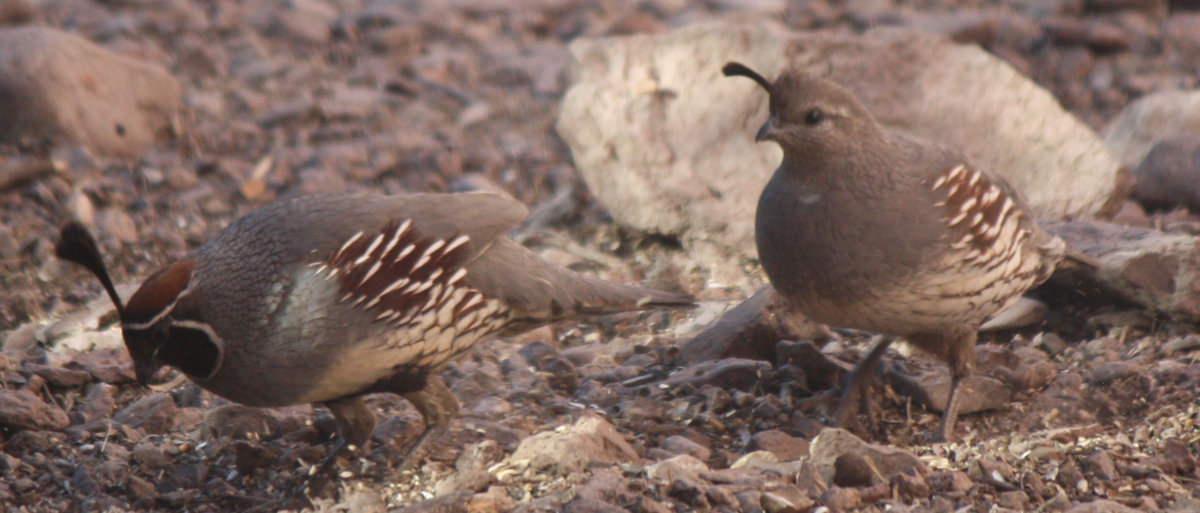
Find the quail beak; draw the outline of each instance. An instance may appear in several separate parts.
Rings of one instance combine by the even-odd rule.
[[[135,371],[138,382],[143,386],[149,386],[152,378],[162,366],[152,361],[151,362],[135,363]]]
[[[776,117],[772,115],[764,123],[756,133],[755,142],[761,142],[771,140],[776,140],[774,135],[777,127]]]
[[[138,382],[143,386],[149,386],[152,379],[162,367],[157,358],[157,350],[155,350],[153,355],[149,358],[142,359],[134,358],[134,369]]]

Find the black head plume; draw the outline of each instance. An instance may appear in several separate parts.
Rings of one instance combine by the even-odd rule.
[[[768,92],[772,91],[771,83],[763,76],[742,63],[736,62],[728,62],[723,66],[722,71],[724,75],[728,77],[733,76],[740,76],[752,79]]]
[[[63,226],[60,233],[60,239],[56,247],[56,256],[61,259],[69,261],[85,267],[98,278],[113,302],[121,319],[125,318],[123,304],[115,288],[104,263],[96,242],[88,230],[78,222],[72,221]]]

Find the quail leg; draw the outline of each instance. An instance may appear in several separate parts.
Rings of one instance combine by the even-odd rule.
[[[329,408],[335,419],[340,437],[344,445],[352,445],[356,447],[361,447],[367,442],[375,427],[376,419],[374,415],[366,405],[362,395],[324,403],[324,405]]]
[[[459,409],[459,403],[440,377],[436,376],[430,376],[424,389],[417,392],[402,394],[422,415],[425,426],[424,430],[408,449],[399,466],[400,471],[405,470],[417,460],[423,446],[434,437],[443,433]]]
[[[834,418],[837,426],[843,428],[848,428],[854,417],[853,409],[854,405],[865,397],[871,377],[875,373],[875,368],[886,350],[894,339],[890,337],[882,337],[843,381],[843,392],[840,403]],[[863,407],[868,410],[868,416],[874,419],[869,404],[864,403]]]
[[[334,444],[320,463],[312,467],[308,477],[301,486],[300,491],[302,495],[310,489],[314,479],[324,474],[332,465],[339,453],[345,448],[356,450],[362,447],[366,443],[376,424],[376,419],[374,415],[366,405],[362,395],[323,403],[333,415],[337,427],[338,437]]]
[[[911,343],[942,360],[948,365],[951,378],[950,388],[939,431],[935,436],[937,441],[950,441],[953,437],[954,429],[961,404],[961,382],[973,373],[975,360],[975,346],[977,334],[974,328],[964,325],[948,327],[941,332],[920,334],[908,337]]]
[[[952,438],[960,404],[959,385],[963,376],[958,375],[952,371],[950,390],[946,408],[943,414],[937,441],[944,442],[948,441]]]
[[[951,385],[938,435],[939,441],[947,441],[952,440],[959,409],[961,405],[961,384],[963,380],[973,374],[975,359],[975,345],[977,338],[977,333],[969,328],[964,330],[955,330],[947,336],[947,346],[948,352],[944,358],[949,366],[951,377]]]

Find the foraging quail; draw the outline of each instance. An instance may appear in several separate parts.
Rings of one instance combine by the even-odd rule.
[[[756,240],[760,261],[775,289],[801,313],[820,323],[902,337],[949,364],[952,383],[939,434],[944,441],[951,437],[959,409],[959,382],[973,372],[977,329],[988,318],[1016,301],[1024,292],[1046,280],[1064,255],[1066,244],[1037,227],[1022,199],[1003,180],[975,167],[957,153],[888,133],[851,93],[834,83],[797,70],[785,72],[772,83],[741,63],[727,63],[723,74],[751,78],[768,92],[770,117],[756,134],[756,141],[774,141],[782,147],[785,156],[763,191],[756,211]],[[851,372],[835,419],[841,426],[850,422],[850,409],[892,338],[883,338]]]
[[[375,419],[362,397],[375,391],[401,394],[421,412],[427,428],[407,452],[406,462],[429,436],[445,426],[457,409],[457,401],[436,374],[451,359],[485,337],[507,329],[520,329],[584,314],[598,314],[659,307],[678,308],[695,306],[691,296],[599,281],[549,263],[502,234],[528,214],[523,204],[494,193],[386,196],[332,194],[307,196],[273,203],[235,221],[211,241],[150,276],[124,306],[114,288],[94,241],[85,228],[72,222],[63,228],[57,256],[84,266],[97,276],[118,309],[125,343],[143,385],[164,365],[176,367],[202,387],[229,400],[261,408],[314,402],[327,406],[335,418],[340,439],[326,462],[346,443],[361,447],[373,431]]]

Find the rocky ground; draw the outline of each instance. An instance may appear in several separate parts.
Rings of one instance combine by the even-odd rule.
[[[517,235],[548,258],[611,279],[688,289],[706,301],[696,312],[625,315],[547,328],[477,346],[444,375],[463,405],[459,417],[414,470],[393,467],[420,427],[419,415],[399,397],[372,397],[381,421],[366,452],[339,462],[337,480],[318,480],[311,506],[322,511],[770,511],[1199,511],[1197,403],[1200,342],[1193,325],[1125,304],[1051,297],[1046,324],[984,336],[980,342],[978,412],[961,418],[955,443],[930,443],[939,416],[923,398],[945,379],[945,367],[918,354],[890,353],[876,398],[882,418],[858,435],[825,428],[830,407],[821,394],[870,346],[868,335],[837,332],[769,345],[765,361],[732,358],[682,365],[680,342],[748,293],[743,287],[709,287],[672,240],[620,230],[589,193],[554,128],[559,102],[571,79],[567,43],[579,37],[660,32],[699,21],[772,19],[795,29],[856,33],[878,25],[908,25],[981,45],[1039,83],[1095,130],[1101,130],[1133,99],[1162,88],[1194,88],[1200,79],[1200,6],[1190,1],[1036,0],[1003,3],[854,1],[378,1],[0,0],[0,24],[50,26],[84,36],[113,52],[164,67],[179,83],[147,93],[184,102],[177,120],[119,127],[117,142],[79,137],[74,144],[48,145],[36,137],[14,141],[0,157],[0,340],[0,503],[5,511],[274,510],[307,506],[294,496],[309,467],[328,450],[329,418],[307,406],[264,411],[224,403],[190,384],[156,391],[137,387],[100,288],[81,272],[52,258],[57,225],[72,216],[94,226],[118,283],[130,284],[207,239],[235,217],[276,198],[319,191],[427,191],[503,189],[536,211]],[[1131,202],[1118,219],[1195,235],[1197,218],[1182,212],[1149,219]],[[22,49],[7,43],[0,57]]]

